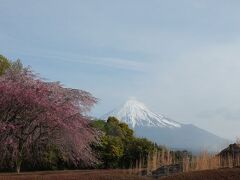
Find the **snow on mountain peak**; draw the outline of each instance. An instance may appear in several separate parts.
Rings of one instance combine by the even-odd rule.
[[[121,121],[126,123],[133,128],[136,126],[142,126],[161,127],[176,128],[181,127],[181,124],[167,118],[162,115],[153,112],[148,109],[143,103],[138,101],[134,98],[132,98],[129,100],[120,107],[108,113],[102,117],[102,118],[106,120],[109,116],[113,116],[117,118]]]

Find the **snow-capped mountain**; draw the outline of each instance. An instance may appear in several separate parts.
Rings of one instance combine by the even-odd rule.
[[[124,105],[119,108],[115,109],[112,111],[103,116],[102,119],[106,119],[110,116],[113,116],[117,118],[123,122],[129,125],[130,127],[135,128],[135,126],[142,126],[147,127],[145,126],[154,127],[161,127],[176,128],[180,128],[181,124],[166,117],[162,115],[153,112],[148,109],[143,103],[138,101],[134,99],[129,99]]]
[[[213,151],[217,151],[230,142],[217,136],[207,131],[190,124],[185,124],[174,121],[168,118],[163,115],[155,113],[148,109],[143,103],[138,101],[134,99],[130,99],[120,107],[115,109],[104,115],[101,119],[106,120],[110,116],[114,116],[122,122],[128,124],[130,128],[134,129],[135,135],[139,137],[145,137],[161,145],[176,149],[184,149],[189,150],[195,152],[206,151],[204,150]]]

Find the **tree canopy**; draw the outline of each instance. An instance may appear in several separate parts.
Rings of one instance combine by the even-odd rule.
[[[34,160],[36,159],[32,156],[37,154],[40,155],[49,147],[53,147],[50,151],[59,152],[65,161],[71,161],[76,165],[80,163],[90,165],[96,162],[95,156],[91,151],[90,144],[95,141],[96,135],[95,131],[89,126],[88,118],[84,115],[86,111],[90,110],[91,106],[96,103],[96,99],[89,93],[81,90],[76,89],[64,88],[59,82],[45,82],[29,69],[20,67],[22,63],[18,62],[0,77],[0,145],[0,155],[1,153],[0,166],[11,163],[11,166],[16,167],[18,172],[20,171],[21,163],[29,159]]]
[[[148,155],[154,151],[155,149],[159,149],[160,147],[148,140],[144,138],[138,138],[134,136],[134,131],[128,127],[128,125],[119,121],[119,120],[114,117],[109,117],[107,121],[99,120],[92,121],[92,126],[102,132],[103,132],[101,138],[101,142],[96,148],[96,152],[99,153],[99,157],[102,162],[102,167],[107,168],[128,168],[142,158],[145,162],[148,157]]]
[[[2,75],[10,66],[10,62],[7,58],[2,55],[0,55],[0,75]]]

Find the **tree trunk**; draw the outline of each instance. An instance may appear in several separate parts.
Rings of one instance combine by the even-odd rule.
[[[19,175],[20,172],[22,160],[22,157],[20,152],[19,154],[16,161],[16,170]]]
[[[18,174],[20,173],[20,169],[21,165],[19,165],[21,164],[17,165],[16,170]]]
[[[16,170],[19,175],[21,167],[22,162],[23,148],[23,142],[20,138],[19,142],[18,151],[16,159]]]
[[[16,163],[16,168],[18,175],[20,173],[21,165],[21,161],[20,161]]]

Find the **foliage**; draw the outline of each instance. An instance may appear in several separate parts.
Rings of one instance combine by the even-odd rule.
[[[10,67],[10,61],[5,57],[1,55],[0,56],[0,75],[4,74],[6,70]]]
[[[22,163],[22,169],[25,171],[47,170],[53,170],[64,169],[68,167],[68,165],[64,159],[63,155],[56,146],[49,144],[50,145],[46,145],[40,152],[38,149],[33,148],[31,158],[27,159],[25,159]],[[33,160],[34,158],[34,162]]]
[[[95,140],[96,134],[94,130],[89,125],[88,118],[84,115],[86,111],[90,110],[91,106],[96,103],[96,99],[87,92],[75,89],[65,88],[57,82],[46,82],[41,79],[29,69],[23,68],[19,60],[12,66],[0,78],[0,135],[0,151],[1,157],[0,162],[0,166],[9,165],[16,167],[19,172],[22,162],[31,159],[33,162],[35,153],[39,153],[46,152],[47,146],[54,146],[61,155],[67,161],[72,162],[76,165],[83,163],[87,165],[92,165],[96,160],[91,151],[89,144]],[[46,157],[51,160],[55,155],[50,155]]]
[[[157,145],[155,145],[150,141],[145,138],[134,138],[126,144],[126,148],[124,154],[124,155],[122,158],[121,164],[125,167],[126,166],[135,165],[134,163],[141,160],[141,161],[146,162],[148,157],[148,155],[152,154],[154,151],[154,150],[158,148]]]
[[[104,166],[107,167],[116,168],[118,167],[118,163],[121,157],[123,156],[124,148],[123,141],[122,143],[121,138],[112,136],[104,136],[102,139],[102,150],[101,154],[102,158],[104,161]]]
[[[99,155],[99,157],[102,162],[102,167],[107,168],[128,168],[141,158],[147,160],[148,154],[153,153],[154,149],[159,148],[158,146],[144,138],[136,138],[133,134],[133,130],[129,128],[127,124],[119,122],[119,120],[114,117],[109,117],[107,122],[100,120],[96,120],[92,121],[91,125],[98,130],[103,132],[101,137],[101,141],[99,145],[94,148]]]
[[[2,75],[8,71],[11,70],[11,71],[16,73],[21,71],[22,70],[26,69],[25,70],[28,68],[24,68],[23,65],[19,59],[15,60],[17,61],[12,61],[8,59],[2,55],[0,53],[0,75]]]

